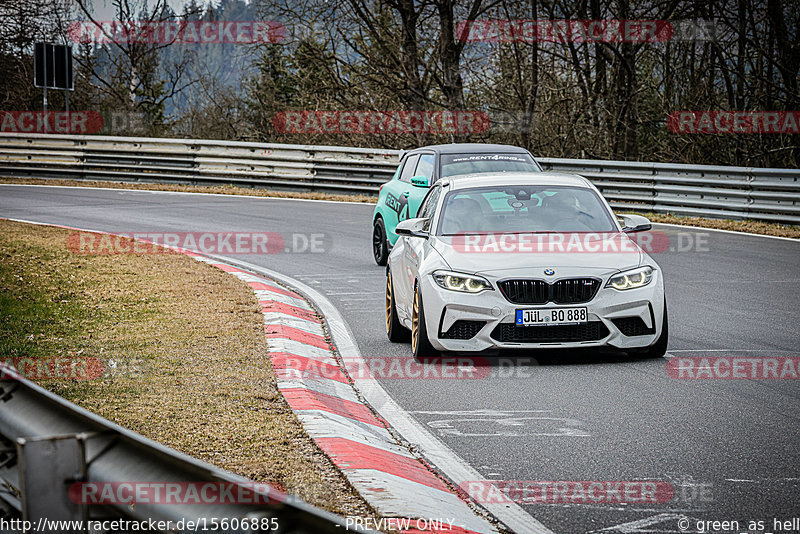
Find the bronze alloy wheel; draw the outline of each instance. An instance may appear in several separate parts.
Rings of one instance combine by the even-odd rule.
[[[387,273],[387,282],[385,294],[385,325],[387,334],[389,334],[391,325],[392,317],[392,290],[391,275]]]
[[[432,345],[428,336],[425,320],[424,302],[421,293],[421,289],[417,285],[414,294],[412,317],[411,343],[412,353],[415,359],[437,356],[438,352]]]
[[[419,340],[418,340],[420,331],[419,324],[419,289],[415,290],[413,305],[411,337],[412,353],[416,353]]]
[[[385,324],[388,340],[394,343],[401,342],[407,342],[410,333],[408,329],[403,326],[399,320],[397,310],[393,288],[393,284],[390,272],[387,269],[387,278],[385,296]]]

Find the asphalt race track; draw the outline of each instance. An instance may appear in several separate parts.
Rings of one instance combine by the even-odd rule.
[[[672,484],[676,496],[666,504],[521,504],[525,510],[554,532],[681,532],[675,520],[680,515],[703,520],[739,520],[741,532],[747,532],[748,521],[764,520],[766,532],[773,532],[773,521],[800,517],[800,380],[678,380],[666,374],[667,359],[647,360],[591,352],[538,354],[527,352],[491,358],[485,378],[473,380],[431,379],[383,379],[381,384],[399,404],[487,479],[541,481],[613,481],[660,480]],[[384,269],[373,262],[370,247],[372,205],[208,195],[94,189],[2,185],[0,189],[0,216],[114,232],[268,231],[281,233],[289,243],[292,234],[322,234],[323,252],[240,256],[242,260],[294,277],[326,295],[340,309],[365,357],[410,357],[410,346],[387,341],[383,323]],[[800,242],[729,233],[655,225],[670,236],[674,250],[653,254],[665,273],[670,317],[670,356],[799,356]]]

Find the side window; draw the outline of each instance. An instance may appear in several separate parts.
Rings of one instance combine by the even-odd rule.
[[[432,219],[441,191],[441,187],[435,187],[431,189],[418,210],[417,217],[422,218],[428,218],[429,220],[427,226],[429,227],[431,217]]]
[[[421,175],[426,177],[430,180],[432,178],[434,165],[434,156],[431,154],[424,154],[420,156],[420,157],[414,176],[419,176]]]
[[[410,183],[410,179],[415,175],[413,174],[420,156],[418,155],[413,155],[407,159],[400,176],[400,181],[406,182]]]

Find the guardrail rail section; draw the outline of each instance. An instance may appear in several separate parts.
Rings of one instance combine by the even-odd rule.
[[[29,521],[36,526],[32,531],[86,532],[85,528],[53,528],[54,521],[78,521],[97,520],[124,519],[140,521],[172,522],[170,532],[261,532],[270,530],[282,533],[341,533],[346,530],[344,520],[335,515],[308,505],[265,484],[256,484],[247,479],[185,455],[108,421],[57,396],[18,375],[14,369],[0,362],[0,519]],[[103,488],[114,488],[123,482],[138,486],[162,486],[161,495],[165,495],[164,485],[172,482],[195,484],[203,494],[206,483],[227,488],[229,496],[198,503],[190,498],[170,503],[168,499],[156,499],[130,504],[125,500],[130,493],[113,492],[115,498],[97,503],[81,497],[82,490],[75,491],[75,484],[96,484]],[[269,527],[253,529],[243,526],[245,520]],[[200,528],[192,529],[187,521],[192,521]],[[21,528],[12,528],[5,531],[22,532]]]
[[[13,177],[61,178],[82,180],[129,181],[207,185],[227,184],[288,190],[375,195],[381,184],[391,179],[398,162],[399,151],[384,149],[200,140],[0,133],[0,174]],[[750,219],[800,225],[800,170],[553,158],[536,158],[546,171],[580,174],[591,180],[615,208],[720,218]]]

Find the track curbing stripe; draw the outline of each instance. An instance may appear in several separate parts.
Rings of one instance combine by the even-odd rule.
[[[386,423],[377,417],[368,407],[363,404],[306,388],[299,388],[295,387],[283,388],[278,387],[293,410],[318,410],[327,411],[353,419],[361,422],[385,427]]]
[[[313,346],[322,349],[329,349],[329,343],[324,336],[307,332],[294,327],[282,324],[267,324],[264,328],[267,338],[280,338],[289,339]]]

